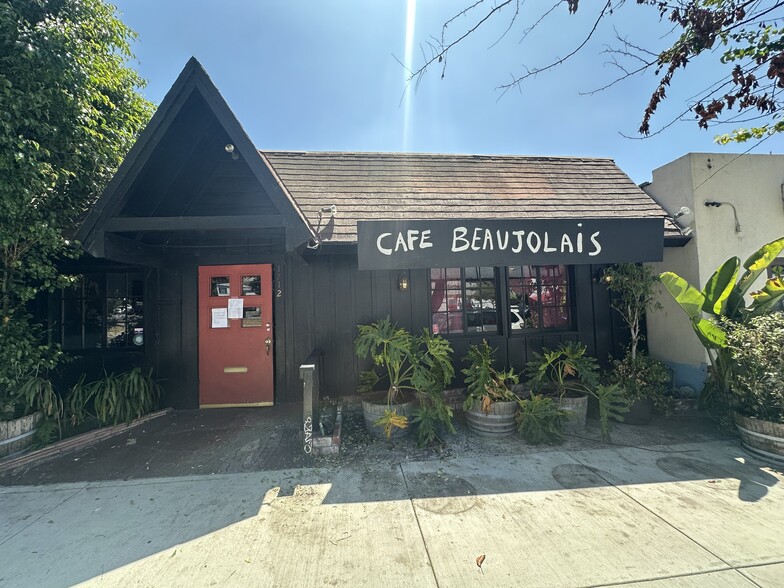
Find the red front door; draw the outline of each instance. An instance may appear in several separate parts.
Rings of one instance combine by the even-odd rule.
[[[199,401],[201,407],[250,406],[267,406],[273,404],[273,374],[272,265],[199,266]]]

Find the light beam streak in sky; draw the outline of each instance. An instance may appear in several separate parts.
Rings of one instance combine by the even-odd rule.
[[[404,56],[404,83],[407,83],[411,71],[413,71],[413,60],[414,38],[416,15],[416,0],[407,0],[406,17],[406,26]],[[413,84],[406,88],[403,103],[403,151],[407,152],[411,150],[411,131],[412,121],[411,104],[413,89]]]

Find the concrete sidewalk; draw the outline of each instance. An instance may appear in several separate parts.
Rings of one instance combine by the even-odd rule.
[[[60,586],[81,583],[110,586],[493,586],[679,586],[784,587],[784,479],[782,473],[748,457],[734,442],[717,441],[665,446],[564,450],[473,458],[468,454],[444,459],[380,464],[376,461],[266,472],[0,488],[0,586]],[[479,555],[487,556],[481,569],[475,563]]]

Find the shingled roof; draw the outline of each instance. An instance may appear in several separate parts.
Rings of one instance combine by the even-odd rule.
[[[333,205],[338,207],[331,242],[357,242],[357,220],[481,218],[495,219],[524,218],[633,218],[666,217],[666,212],[609,159],[592,158],[395,153],[317,152],[260,151],[263,157],[293,199],[314,227],[318,225],[318,213],[321,208]],[[682,234],[671,222],[665,222],[665,236],[676,237]]]

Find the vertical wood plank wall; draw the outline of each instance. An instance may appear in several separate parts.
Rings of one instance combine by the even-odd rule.
[[[356,334],[356,325],[373,322],[388,315],[400,326],[415,332],[430,326],[429,285],[427,270],[391,271],[358,271],[356,255],[312,255],[306,264],[295,258],[287,258],[287,315],[288,343],[286,351],[287,376],[284,390],[276,390],[277,402],[298,401],[301,387],[296,369],[314,348],[320,348],[323,354],[323,372],[322,395],[338,396],[355,394],[359,371],[368,367],[368,362],[358,360],[353,351],[353,340]],[[619,354],[624,340],[615,313],[611,310],[606,289],[596,278],[601,270],[600,266],[576,266],[574,274],[575,314],[576,330],[538,335],[477,335],[449,338],[455,351],[457,374],[463,366],[461,359],[466,354],[470,345],[480,343],[484,337],[496,349],[499,366],[506,363],[521,371],[533,352],[540,352],[543,347],[555,347],[563,340],[580,340],[603,364],[611,353]],[[409,278],[409,289],[399,291],[398,283],[401,272]]]
[[[401,326],[414,332],[430,327],[431,318],[427,270],[403,271],[409,280],[409,288],[403,292],[398,289],[399,271],[358,271],[356,254],[313,255],[306,260],[291,254],[247,261],[252,263],[273,263],[274,286],[275,402],[300,402],[302,391],[298,367],[316,347],[323,352],[322,395],[338,396],[355,394],[359,371],[369,368],[369,362],[360,360],[354,355],[353,344],[357,325],[370,323],[388,315]],[[167,270],[154,270],[149,273],[147,288],[145,363],[153,366],[166,391],[165,403],[180,408],[198,408],[197,265],[191,263]],[[521,371],[533,353],[567,340],[578,340],[587,345],[590,354],[605,362],[610,354],[620,355],[625,340],[616,313],[610,309],[607,289],[596,280],[601,268],[596,266],[575,266],[574,271],[574,307],[576,330],[532,335],[473,335],[449,338],[455,350],[457,385],[463,382],[460,371],[464,366],[461,360],[471,344],[479,344],[484,337],[497,351],[498,367],[507,364]],[[203,260],[205,265],[221,263],[215,258]],[[232,263],[246,262],[232,259]]]

